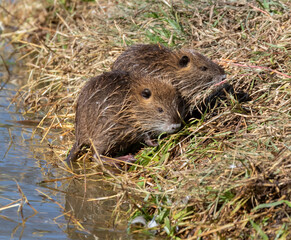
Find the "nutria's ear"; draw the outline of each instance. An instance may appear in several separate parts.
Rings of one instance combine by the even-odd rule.
[[[190,61],[189,57],[187,56],[183,56],[179,61],[179,66],[182,67],[186,67]]]
[[[151,91],[150,90],[146,88],[147,89],[145,89],[141,92],[141,96],[146,99],[149,99],[151,96]]]

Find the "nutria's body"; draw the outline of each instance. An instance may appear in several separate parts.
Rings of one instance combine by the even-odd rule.
[[[177,131],[181,125],[181,119],[182,109],[179,97],[174,87],[166,81],[159,79],[145,78],[140,75],[134,75],[121,71],[112,71],[93,78],[85,85],[81,91],[77,102],[75,124],[75,129],[76,141],[67,159],[70,161],[75,160],[82,146],[94,144],[94,148],[100,154],[108,156],[112,156],[114,152],[122,150],[134,143],[142,141],[150,141],[150,137],[159,135],[164,132],[169,133]]]
[[[220,83],[226,78],[225,73],[222,67],[197,52],[193,50],[182,49],[180,50],[172,50],[160,45],[151,44],[147,45],[140,44],[138,45],[134,45],[130,47],[117,58],[112,67],[113,70],[121,70],[133,72],[138,72],[145,75],[154,76],[166,77],[179,92],[191,109],[200,101],[203,100],[203,96],[206,90],[210,90],[209,93]]]

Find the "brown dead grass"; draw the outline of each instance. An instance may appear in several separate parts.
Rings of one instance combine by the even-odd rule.
[[[175,47],[186,46],[194,48],[214,59],[224,66],[231,82],[238,91],[243,90],[250,94],[252,101],[245,103],[239,103],[231,96],[220,105],[208,113],[200,120],[188,125],[184,130],[161,141],[161,146],[156,149],[147,148],[139,154],[140,164],[135,170],[114,176],[110,173],[104,180],[112,183],[130,200],[134,216],[142,214],[151,220],[154,215],[161,225],[160,234],[166,235],[165,225],[169,229],[168,235],[192,239],[226,239],[230,238],[248,239],[269,238],[286,239],[290,238],[290,210],[291,158],[290,154],[291,132],[290,118],[291,100],[290,76],[291,72],[291,5],[289,1],[254,1],[238,3],[234,2],[218,1],[213,4],[206,0],[196,4],[186,1],[175,1],[173,6],[168,6],[169,1],[148,2],[120,1],[75,2],[51,5],[39,5],[27,8],[23,14],[18,14],[19,8],[8,4],[5,8],[12,15],[18,16],[13,24],[19,27],[18,31],[5,35],[15,44],[22,46],[23,57],[27,62],[29,73],[26,86],[21,89],[15,99],[25,110],[24,114],[28,117],[40,117],[39,129],[44,141],[52,140],[53,150],[58,160],[55,164],[62,166],[62,162],[74,139],[73,129],[75,101],[81,88],[88,78],[109,70],[113,61],[128,44],[153,42],[157,41]],[[59,134],[51,135],[56,129]]]

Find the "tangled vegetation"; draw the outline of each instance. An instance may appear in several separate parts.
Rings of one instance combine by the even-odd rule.
[[[289,239],[291,235],[291,123],[290,119],[291,103],[291,2],[286,0],[226,1],[201,0],[197,3],[189,0],[133,1],[67,1],[40,2],[26,1],[16,4],[8,3],[2,5],[4,24],[18,26],[15,32],[1,34],[18,47],[28,68],[27,83],[18,93],[14,100],[25,109],[23,113],[27,119],[40,119],[37,129],[43,141],[47,141],[54,157],[51,163],[62,168],[74,177],[85,178],[87,174],[95,175],[96,164],[79,162],[75,167],[79,170],[73,173],[63,162],[74,140],[74,108],[79,91],[88,78],[109,70],[112,63],[128,45],[139,43],[161,43],[172,48],[186,47],[195,49],[216,61],[226,69],[229,81],[237,91],[245,91],[251,96],[251,101],[240,103],[230,94],[200,119],[192,119],[180,132],[159,140],[159,147],[144,147],[135,157],[139,160],[127,171],[114,173],[103,167],[101,180],[113,185],[118,194],[116,201],[117,208],[123,202],[129,202],[130,221],[142,216],[148,222],[154,219],[156,235],[185,239]],[[83,223],[72,221],[78,228]],[[144,231],[131,228],[132,232]]]

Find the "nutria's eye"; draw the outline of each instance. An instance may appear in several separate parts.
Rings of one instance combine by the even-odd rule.
[[[149,99],[151,96],[151,91],[148,89],[144,89],[141,94],[142,97],[146,99]]]
[[[159,113],[163,113],[164,111],[162,108],[158,107],[158,111]]]
[[[206,71],[208,68],[205,66],[201,66],[203,67],[200,67],[201,72],[202,71]]]
[[[189,57],[187,56],[183,56],[179,61],[179,66],[182,67],[186,67],[190,61]]]

